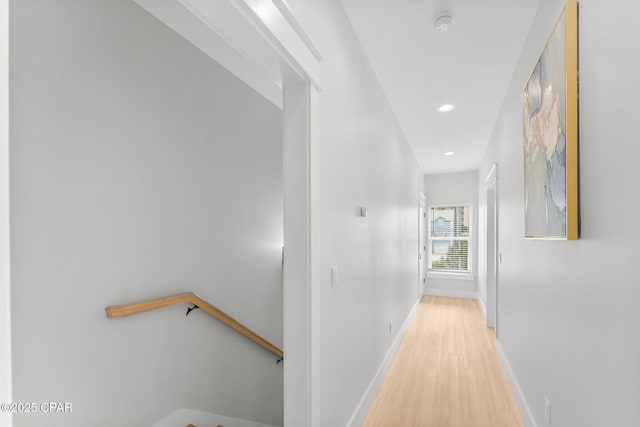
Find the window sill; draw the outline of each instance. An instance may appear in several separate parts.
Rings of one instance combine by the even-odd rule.
[[[475,279],[475,276],[471,273],[444,272],[437,272],[429,271],[427,274],[427,278],[441,279],[460,280],[465,280],[470,281]]]

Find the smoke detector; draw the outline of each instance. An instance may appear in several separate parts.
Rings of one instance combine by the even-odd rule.
[[[443,12],[435,17],[433,21],[433,25],[436,32],[446,32],[451,25],[453,18],[453,12]]]

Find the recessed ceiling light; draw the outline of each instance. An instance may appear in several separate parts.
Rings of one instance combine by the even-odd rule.
[[[449,152],[445,152],[444,155],[447,156],[451,156],[455,154],[455,152],[451,151],[447,151]]]
[[[448,112],[453,111],[456,107],[455,105],[451,104],[444,104],[439,107],[438,106],[438,111],[441,112]]]

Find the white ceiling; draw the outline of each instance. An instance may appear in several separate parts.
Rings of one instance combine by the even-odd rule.
[[[452,172],[477,169],[482,159],[514,69],[540,0],[342,0],[344,7],[376,75],[424,172],[428,174]],[[449,9],[455,16],[448,32],[438,33],[433,29],[432,20],[437,13]],[[437,107],[445,103],[455,104],[457,109],[448,113],[437,113]],[[455,151],[455,156],[444,156],[446,151]]]

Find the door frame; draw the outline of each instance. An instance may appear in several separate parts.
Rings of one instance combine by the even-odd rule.
[[[418,298],[421,298],[424,293],[426,285],[426,240],[427,221],[426,218],[427,213],[426,209],[426,196],[421,192],[419,193],[418,226],[418,281]]]
[[[320,317],[319,278],[319,149],[319,66],[322,56],[284,0],[133,0],[138,4],[273,103],[283,109],[284,150],[284,242],[287,252],[284,268],[284,350],[286,358],[284,365],[284,427],[318,426],[319,421],[319,321]],[[0,330],[0,401],[11,401],[10,275],[9,212],[9,143],[8,10],[9,0],[0,0]],[[1,427],[12,427],[11,418],[3,416],[0,420]]]
[[[498,164],[493,164],[486,178],[487,212],[487,286],[486,292],[487,304],[487,311],[486,320],[487,326],[495,328],[495,335],[497,340],[498,334],[498,314],[499,272],[499,243],[498,239],[499,233],[498,229],[499,225],[498,214],[498,178],[497,174]],[[493,203],[493,219],[489,214],[490,210],[489,201],[489,193],[494,192]],[[493,235],[489,236],[490,226],[490,222],[493,222]],[[490,283],[489,278],[489,274],[492,270],[494,281]],[[494,244],[493,251],[489,246],[492,237]]]

